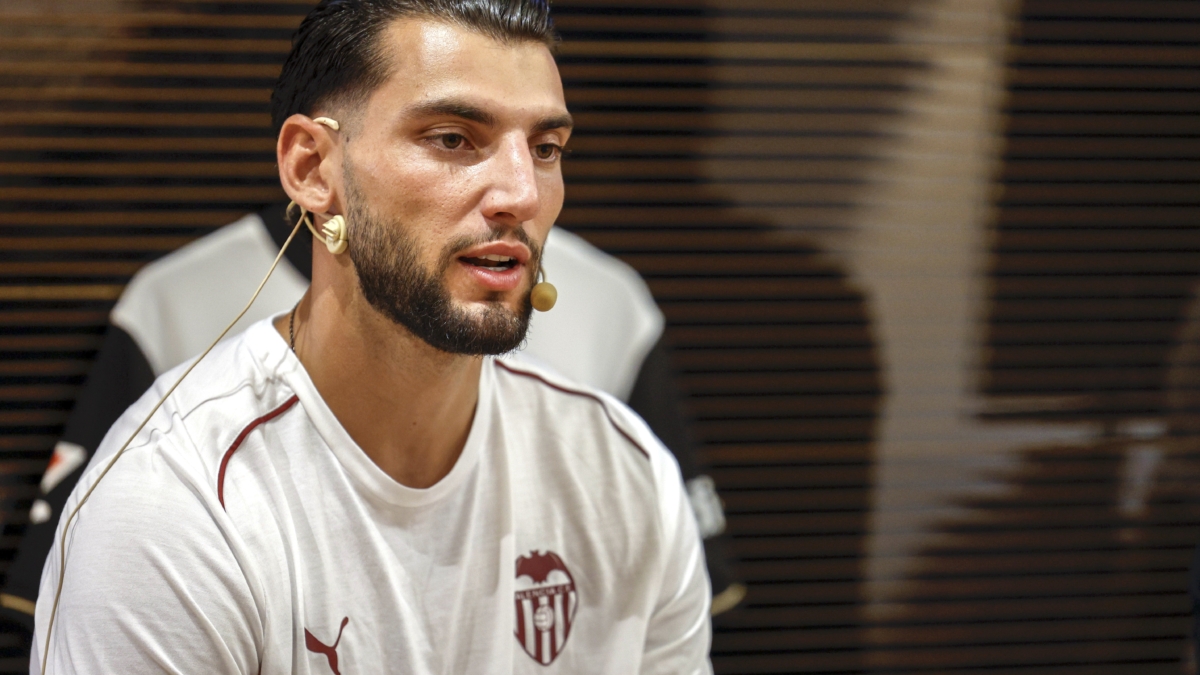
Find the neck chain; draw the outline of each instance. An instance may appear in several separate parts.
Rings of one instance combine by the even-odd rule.
[[[295,354],[295,342],[294,327],[296,314],[300,301],[298,301],[291,311],[289,321],[289,347]]]

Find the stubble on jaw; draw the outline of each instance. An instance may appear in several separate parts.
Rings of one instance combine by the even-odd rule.
[[[401,326],[434,348],[452,354],[475,355],[498,355],[518,349],[525,339],[532,310],[528,294],[523,297],[520,308],[515,312],[503,306],[498,293],[479,312],[469,312],[456,306],[443,278],[458,253],[471,247],[499,239],[504,234],[499,231],[476,237],[465,235],[452,239],[443,247],[437,268],[430,274],[422,266],[417,245],[402,223],[385,221],[374,214],[358,187],[348,162],[343,165],[347,209],[348,253],[356,271],[360,290],[370,306],[392,322]],[[514,230],[516,238],[531,249],[531,269],[538,269],[542,248],[531,240],[522,227]]]

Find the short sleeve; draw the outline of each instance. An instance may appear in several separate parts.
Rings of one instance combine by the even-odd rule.
[[[665,449],[651,454],[657,490],[664,549],[664,558],[658,599],[649,622],[640,673],[644,675],[709,675],[712,671],[709,656],[711,641],[711,590],[706,568],[701,538],[690,506],[683,492],[683,481],[677,464]]]
[[[48,658],[47,673],[220,673],[248,675],[258,672],[263,629],[250,584],[233,552],[232,544],[218,524],[210,502],[163,453],[140,447],[127,452],[81,510],[68,535],[66,574],[47,653],[46,637],[60,570],[61,523],[44,569],[37,607],[35,640],[30,673],[40,674],[42,658]],[[94,469],[82,480],[67,505],[67,514],[98,472]]]

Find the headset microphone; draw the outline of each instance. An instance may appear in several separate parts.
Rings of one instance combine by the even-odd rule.
[[[337,121],[327,117],[318,117],[313,119],[313,122],[320,124],[322,124],[335,131],[340,130],[340,125]]]
[[[330,253],[337,255],[345,252],[348,246],[348,238],[345,218],[341,215],[332,216],[326,222],[321,225],[320,232],[313,224],[310,215],[303,207],[299,207],[301,212],[300,220],[310,231],[315,239],[323,241]],[[293,207],[299,206],[293,201],[286,207],[289,214]]]
[[[348,246],[348,241],[346,223],[343,215],[335,215],[325,222],[321,227],[324,234],[324,239],[328,250],[333,254],[337,255],[345,252]]]
[[[307,213],[302,209],[301,218],[316,238],[324,241],[329,251],[335,255],[343,253],[348,246],[346,224],[343,216],[335,215],[321,225],[322,233],[317,231]],[[541,312],[548,312],[556,305],[558,294],[556,288],[546,280],[545,269],[539,266],[538,275],[539,281],[530,291],[530,302],[534,309]],[[326,117],[316,117],[313,121],[335,131],[340,131],[339,121]],[[287,209],[291,209],[293,202]]]
[[[531,289],[530,296],[530,302],[534,309],[541,312],[546,312],[550,310],[555,306],[558,296],[557,289],[546,280],[546,275],[543,267],[539,266],[538,275],[540,281]]]
[[[315,228],[307,212],[301,209],[301,219],[316,238],[324,241],[328,250],[335,255],[343,253],[347,248],[347,231],[344,216],[335,215],[321,225],[321,233]],[[544,269],[539,265],[538,275],[539,281],[530,291],[530,302],[534,309],[541,312],[550,311],[556,304],[558,295],[555,287],[547,281]],[[339,121],[326,117],[316,117],[313,121],[335,131],[340,131]],[[294,202],[289,204],[288,211],[292,208]]]
[[[301,207],[301,218],[315,237],[324,241],[328,250],[335,255],[343,253],[347,247],[347,231],[345,219],[342,215],[335,215],[321,225],[322,232],[318,233],[305,210]],[[340,131],[340,123],[336,120],[323,116],[312,119],[315,123],[323,125],[334,131]],[[295,203],[291,202],[288,208],[289,212]]]

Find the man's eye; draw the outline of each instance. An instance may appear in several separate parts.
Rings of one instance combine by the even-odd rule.
[[[464,136],[454,133],[449,133],[438,136],[438,138],[443,146],[448,149],[454,150],[462,146],[465,140]]]
[[[549,160],[556,159],[561,153],[562,148],[555,144],[550,144],[548,143],[535,146],[535,153],[538,158],[544,160]]]

